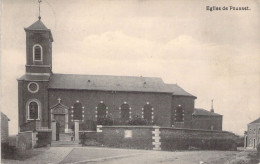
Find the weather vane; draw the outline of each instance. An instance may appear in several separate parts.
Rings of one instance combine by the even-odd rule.
[[[42,1],[43,0],[38,0],[39,6],[39,18],[38,16],[39,20],[41,19],[40,12],[40,4]]]

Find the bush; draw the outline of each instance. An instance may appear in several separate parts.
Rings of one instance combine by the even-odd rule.
[[[97,121],[97,125],[113,125],[113,121],[110,117],[106,117],[104,118],[99,118]]]
[[[260,142],[257,146],[257,150],[259,156],[260,154]]]
[[[132,119],[129,121],[129,125],[148,125],[148,121],[144,119],[137,115],[134,115]]]
[[[1,143],[1,154],[2,158],[13,158],[16,153],[16,147],[14,146],[12,146],[7,143]]]

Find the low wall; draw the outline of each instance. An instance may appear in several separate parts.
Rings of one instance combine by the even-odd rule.
[[[97,126],[97,134],[98,132],[97,138],[98,142],[105,146],[111,147],[124,148],[146,149],[153,149],[152,141],[153,143],[152,134],[153,136],[152,131],[155,129],[151,126],[102,126]]]
[[[17,143],[16,147],[20,150],[23,150],[21,151],[33,148],[34,144],[33,146],[33,137],[34,133],[32,131],[28,131],[26,132],[20,132],[17,136]]]
[[[176,150],[199,149],[210,150],[236,150],[236,144],[235,146],[236,136],[232,133],[224,131],[214,131],[204,130],[184,129],[162,128],[160,128],[160,135],[161,149],[163,150],[167,150],[171,151]]]
[[[162,150],[172,151],[177,150],[200,149],[217,150],[236,150],[235,139],[236,141],[236,136],[232,133],[224,131],[197,130],[192,129],[176,128],[167,128],[155,126],[105,126],[97,125],[97,141],[101,144],[105,146],[111,147],[126,148],[145,149]]]
[[[51,144],[52,138],[52,132],[50,131],[38,131],[37,134],[36,138],[37,137],[36,147],[41,147],[46,146],[50,144]]]
[[[52,132],[50,131],[39,131],[35,132],[31,131],[26,131],[28,132],[22,132],[18,133],[16,142],[17,140],[16,147],[20,150],[25,150],[33,148],[46,146],[50,144],[51,144],[52,136]]]

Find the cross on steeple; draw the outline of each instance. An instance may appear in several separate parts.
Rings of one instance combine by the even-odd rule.
[[[38,0],[39,6],[39,18],[38,16],[39,20],[41,19],[40,12],[40,4],[42,1],[43,0]]]
[[[60,104],[61,102],[61,98],[59,98],[57,99]]]

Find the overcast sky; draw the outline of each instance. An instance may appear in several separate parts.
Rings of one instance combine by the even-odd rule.
[[[224,115],[223,129],[242,135],[248,123],[260,117],[260,29],[260,0],[196,0],[165,0],[81,0],[44,0],[41,4],[41,15],[43,23],[51,30],[54,38],[53,49],[53,73],[60,73],[139,76],[160,77],[167,83],[176,83],[190,93],[196,96],[195,107],[202,108],[209,110],[211,105],[211,99],[214,99],[214,106],[215,112]],[[25,28],[37,21],[38,13],[38,5],[37,0],[2,0],[1,45],[1,109],[10,119],[9,125],[11,134],[16,134],[18,130],[18,114],[17,79],[25,73]],[[250,11],[206,11],[206,6],[249,6]]]

